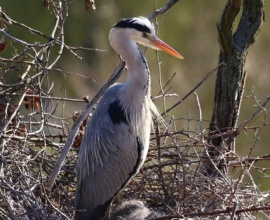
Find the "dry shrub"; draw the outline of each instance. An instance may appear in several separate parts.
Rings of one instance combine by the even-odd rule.
[[[84,127],[82,126],[59,174],[52,189],[48,190],[45,183],[52,171],[64,145],[71,125],[78,116],[78,112],[67,117],[56,115],[58,109],[64,111],[65,105],[61,106],[57,103],[76,103],[85,101],[52,96],[50,93],[52,86],[49,73],[55,71],[67,74],[64,70],[54,68],[61,56],[64,48],[76,56],[75,50],[91,50],[87,48],[77,48],[66,45],[63,40],[64,24],[68,5],[64,0],[62,5],[57,4],[53,1],[46,1],[46,5],[55,15],[55,23],[49,36],[9,18],[4,12],[0,11],[1,20],[7,27],[0,32],[12,42],[21,46],[21,50],[13,50],[17,53],[9,59],[0,57],[0,96],[1,149],[0,162],[0,219],[73,219],[74,215],[75,169],[80,142],[83,134]],[[260,192],[252,177],[251,170],[256,169],[260,171],[262,178],[267,178],[264,167],[256,168],[256,162],[262,160],[269,160],[269,155],[253,158],[249,155],[254,148],[260,136],[260,131],[270,125],[265,118],[255,129],[255,140],[250,146],[250,150],[245,157],[241,157],[233,152],[225,153],[220,158],[210,158],[207,150],[212,147],[209,141],[212,137],[202,130],[196,132],[173,129],[177,119],[171,119],[167,128],[155,122],[151,140],[151,144],[146,163],[138,174],[120,194],[123,200],[140,199],[153,209],[159,211],[164,216],[157,219],[168,219],[184,217],[199,219],[223,219],[229,218],[246,219],[269,218],[269,210],[270,206],[267,192]],[[8,24],[13,25],[26,30],[33,35],[42,37],[49,42],[42,44],[36,43],[32,44],[28,43],[8,34]],[[17,83],[8,83],[8,73],[23,66],[24,71],[20,71]],[[206,176],[204,168],[206,163],[211,163],[219,175],[212,177]],[[56,57],[50,58],[49,51],[51,47],[56,47],[58,52]],[[240,132],[248,130],[249,126],[242,126]],[[29,112],[24,115],[20,114],[25,108]],[[5,48],[12,46],[3,41]],[[245,177],[249,178],[249,182],[245,181]],[[224,173],[219,167],[225,168]],[[233,135],[235,133],[219,135]],[[265,115],[270,110],[265,110]],[[162,98],[166,99],[166,93]]]

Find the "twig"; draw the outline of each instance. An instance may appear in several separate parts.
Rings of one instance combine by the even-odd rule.
[[[149,21],[150,20],[153,20],[155,18],[159,15],[164,13],[169,10],[172,6],[178,2],[180,0],[169,0],[169,2],[168,2],[162,7],[156,10],[148,16]]]
[[[152,101],[156,101],[154,100],[165,97],[167,98],[168,97],[179,97],[178,94],[174,93],[176,94],[166,94],[160,95],[153,97],[152,96]]]
[[[201,141],[203,144],[204,140],[203,131],[202,116],[202,112],[200,102],[198,96],[196,92],[194,92],[194,93],[196,100],[199,112],[199,121],[200,135]]]
[[[41,48],[50,46],[55,42],[51,41],[49,42],[44,44],[38,43],[31,44],[26,42],[27,41],[24,41],[20,39],[14,37],[7,33],[4,29],[0,29],[0,34],[2,34],[9,39],[15,42],[22,44],[23,46],[30,47],[36,47]]]
[[[226,64],[222,63],[220,63],[218,66],[206,74],[206,75],[196,86],[181,99],[173,105],[173,106],[166,110],[166,114],[167,113],[183,102],[184,100],[190,96],[190,94],[191,94],[203,84],[203,82],[205,82],[212,74],[213,73],[221,66]],[[163,116],[165,113],[164,111],[161,115]]]
[[[85,98],[79,99],[65,98],[61,97],[49,96],[44,96],[34,95],[26,94],[25,97],[36,97],[42,99],[54,100],[65,101],[76,102],[80,102],[84,103],[87,102],[83,99]],[[5,93],[5,96],[17,96],[19,97],[23,94],[13,93]]]
[[[0,11],[0,17],[2,17],[10,24],[14,24],[24,28],[30,32],[30,33],[38,35],[43,37],[48,40],[50,40],[50,38],[51,37],[47,36],[41,32],[23,24],[14,20],[7,16],[6,12],[5,14],[1,9]]]
[[[234,220],[235,218],[235,214],[237,206],[237,203],[235,202],[234,201],[231,213],[230,220]]]
[[[18,106],[14,111],[7,122],[3,127],[0,134],[0,140],[2,137],[5,133],[9,125],[19,110],[19,108],[23,102],[25,96],[25,92],[20,99],[18,105]]]
[[[262,111],[263,111],[266,106],[270,101],[270,96],[268,96],[264,102],[264,103],[260,105],[256,111],[247,119],[240,125],[238,127],[234,132],[235,137],[236,136],[240,134],[242,130],[244,130],[249,123]]]
[[[163,88],[158,94],[159,96],[162,92],[162,90],[164,90],[170,83],[176,75],[176,74],[175,72],[165,84],[163,87]]]
[[[181,215],[171,215],[155,218],[153,219],[156,220],[164,220],[181,218],[185,216],[186,217],[192,217],[213,216],[223,214],[227,214],[231,212],[232,210],[232,208],[229,208],[228,206],[228,208],[224,210],[219,210],[210,212],[206,212],[188,213],[184,213]],[[239,215],[238,214],[246,212],[250,212],[266,210],[270,210],[270,204],[263,206],[253,206],[249,208],[245,208],[236,210],[235,213],[235,214]]]
[[[107,52],[107,50],[103,49],[91,48],[81,47],[77,47],[65,45],[66,48],[73,51],[81,50],[82,51],[86,51],[101,52]]]

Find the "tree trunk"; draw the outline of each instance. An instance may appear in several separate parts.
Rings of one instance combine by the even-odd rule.
[[[246,74],[244,68],[246,57],[251,46],[253,44],[263,22],[264,18],[264,0],[228,0],[223,12],[223,13],[217,26],[220,49],[219,62],[224,64],[219,67],[216,80],[214,106],[210,125],[209,140],[210,147],[207,154],[209,158],[205,161],[204,168],[207,176],[216,176],[221,174],[221,172],[226,173],[226,161],[221,159],[224,154],[234,150],[234,145],[235,137],[232,131],[234,131],[236,127],[238,118],[240,111],[240,106],[245,82]],[[233,34],[233,24],[237,15],[242,7],[243,11],[237,30]]]

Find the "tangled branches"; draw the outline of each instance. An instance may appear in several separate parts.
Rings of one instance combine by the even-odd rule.
[[[65,24],[68,13],[68,1],[42,1],[47,6],[55,18],[48,35],[13,19],[0,9],[1,28],[0,52],[6,48],[12,51],[9,57],[0,57],[0,165],[0,219],[74,219],[75,166],[80,143],[87,119],[82,119],[71,145],[68,149],[59,169],[60,171],[49,188],[47,184],[67,141],[71,126],[80,116],[79,111],[67,117],[64,112],[70,103],[88,103],[88,99],[73,99],[53,96],[52,91],[54,84],[51,78],[51,73],[73,74],[56,66],[65,51],[80,59],[77,50],[99,51],[96,49],[68,46],[65,41]],[[222,218],[256,219],[262,216],[269,219],[270,212],[269,196],[267,192],[260,192],[251,173],[254,169],[260,173],[259,178],[269,178],[267,167],[257,165],[262,161],[269,161],[270,155],[262,155],[257,157],[251,156],[257,146],[261,132],[269,128],[269,122],[267,105],[270,99],[266,98],[265,102],[260,102],[253,93],[253,98],[258,107],[253,114],[235,129],[209,135],[202,125],[202,114],[195,120],[199,125],[199,129],[195,131],[189,129],[179,130],[177,125],[180,120],[190,123],[192,119],[181,119],[167,115],[168,112],[176,108],[183,100],[176,101],[172,107],[162,114],[168,119],[168,127],[154,123],[150,149],[146,163],[140,172],[121,193],[122,198],[128,200],[136,198],[145,202],[149,207],[160,212],[163,216],[155,219],[167,219],[191,217],[197,219],[205,218],[214,220],[218,215]],[[235,138],[245,132],[254,133],[254,141],[250,143],[249,150],[243,157],[232,151],[226,151],[210,144],[209,139],[219,137],[224,138],[228,137]],[[228,175],[222,173],[217,177],[211,178],[204,175],[204,168],[205,162],[211,162],[215,171],[220,172],[216,164],[226,167],[229,171]],[[33,38],[33,42],[24,40],[8,32],[11,26],[27,31]],[[170,0],[166,6],[148,17],[153,18],[169,9],[176,1]],[[214,148],[221,153],[221,157],[210,157],[207,150]],[[153,99],[166,99],[172,95],[167,92],[163,92]],[[257,125],[251,124],[258,115],[262,119]],[[115,72],[118,73],[125,67],[122,61]],[[11,72],[16,72],[16,78],[9,77]],[[199,98],[196,96],[199,112],[200,112]],[[203,84],[207,77],[198,84]],[[112,78],[111,84],[117,76]]]
[[[56,191],[49,195],[43,184],[52,170],[69,132],[68,125],[73,117],[65,117],[62,108],[62,115],[58,116],[59,109],[58,102],[84,103],[86,101],[53,96],[52,91],[54,84],[51,78],[51,73],[59,72],[63,74],[70,73],[56,67],[65,50],[79,58],[75,51],[82,50],[98,50],[80,47],[71,47],[64,42],[64,27],[68,12],[68,1],[50,2],[50,10],[55,18],[49,34],[45,34],[13,19],[0,9],[0,34],[2,35],[1,52],[5,49],[11,51],[8,58],[0,57],[0,121],[1,125],[0,134],[1,138],[0,171],[1,193],[0,218],[23,219],[27,217],[33,219],[65,219],[72,215],[73,211],[72,199],[75,185],[74,166],[76,162],[77,151],[74,147],[67,158],[67,162],[62,171],[63,178],[58,182]],[[30,43],[9,33],[9,29],[14,26],[18,29],[28,32],[36,43]],[[9,76],[14,72],[20,73],[14,79]],[[60,206],[59,201],[63,202]]]

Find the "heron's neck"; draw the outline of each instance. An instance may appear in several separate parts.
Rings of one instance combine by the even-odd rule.
[[[150,123],[151,114],[150,111],[150,102],[151,104],[150,95],[150,76],[148,67],[147,62],[139,48],[137,46],[135,42],[131,41],[122,42],[118,48],[114,48],[122,57],[126,63],[127,69],[127,77],[126,81],[122,85],[121,90],[119,93],[119,98],[122,106],[128,116],[130,122],[134,128],[134,132],[140,136],[147,136],[144,140],[149,140],[148,134],[143,134],[139,132],[145,133],[144,130],[142,132],[140,129],[143,125],[140,123],[146,124]],[[125,45],[124,47],[121,45]]]
[[[130,97],[135,96],[141,96],[150,95],[149,85],[150,83],[150,78],[148,66],[147,62],[139,48],[137,47],[136,43],[132,42],[130,42],[130,43],[126,45],[123,51],[121,51],[121,55],[123,59],[126,63],[127,69],[128,72],[126,81],[123,86],[127,89],[130,96]]]

